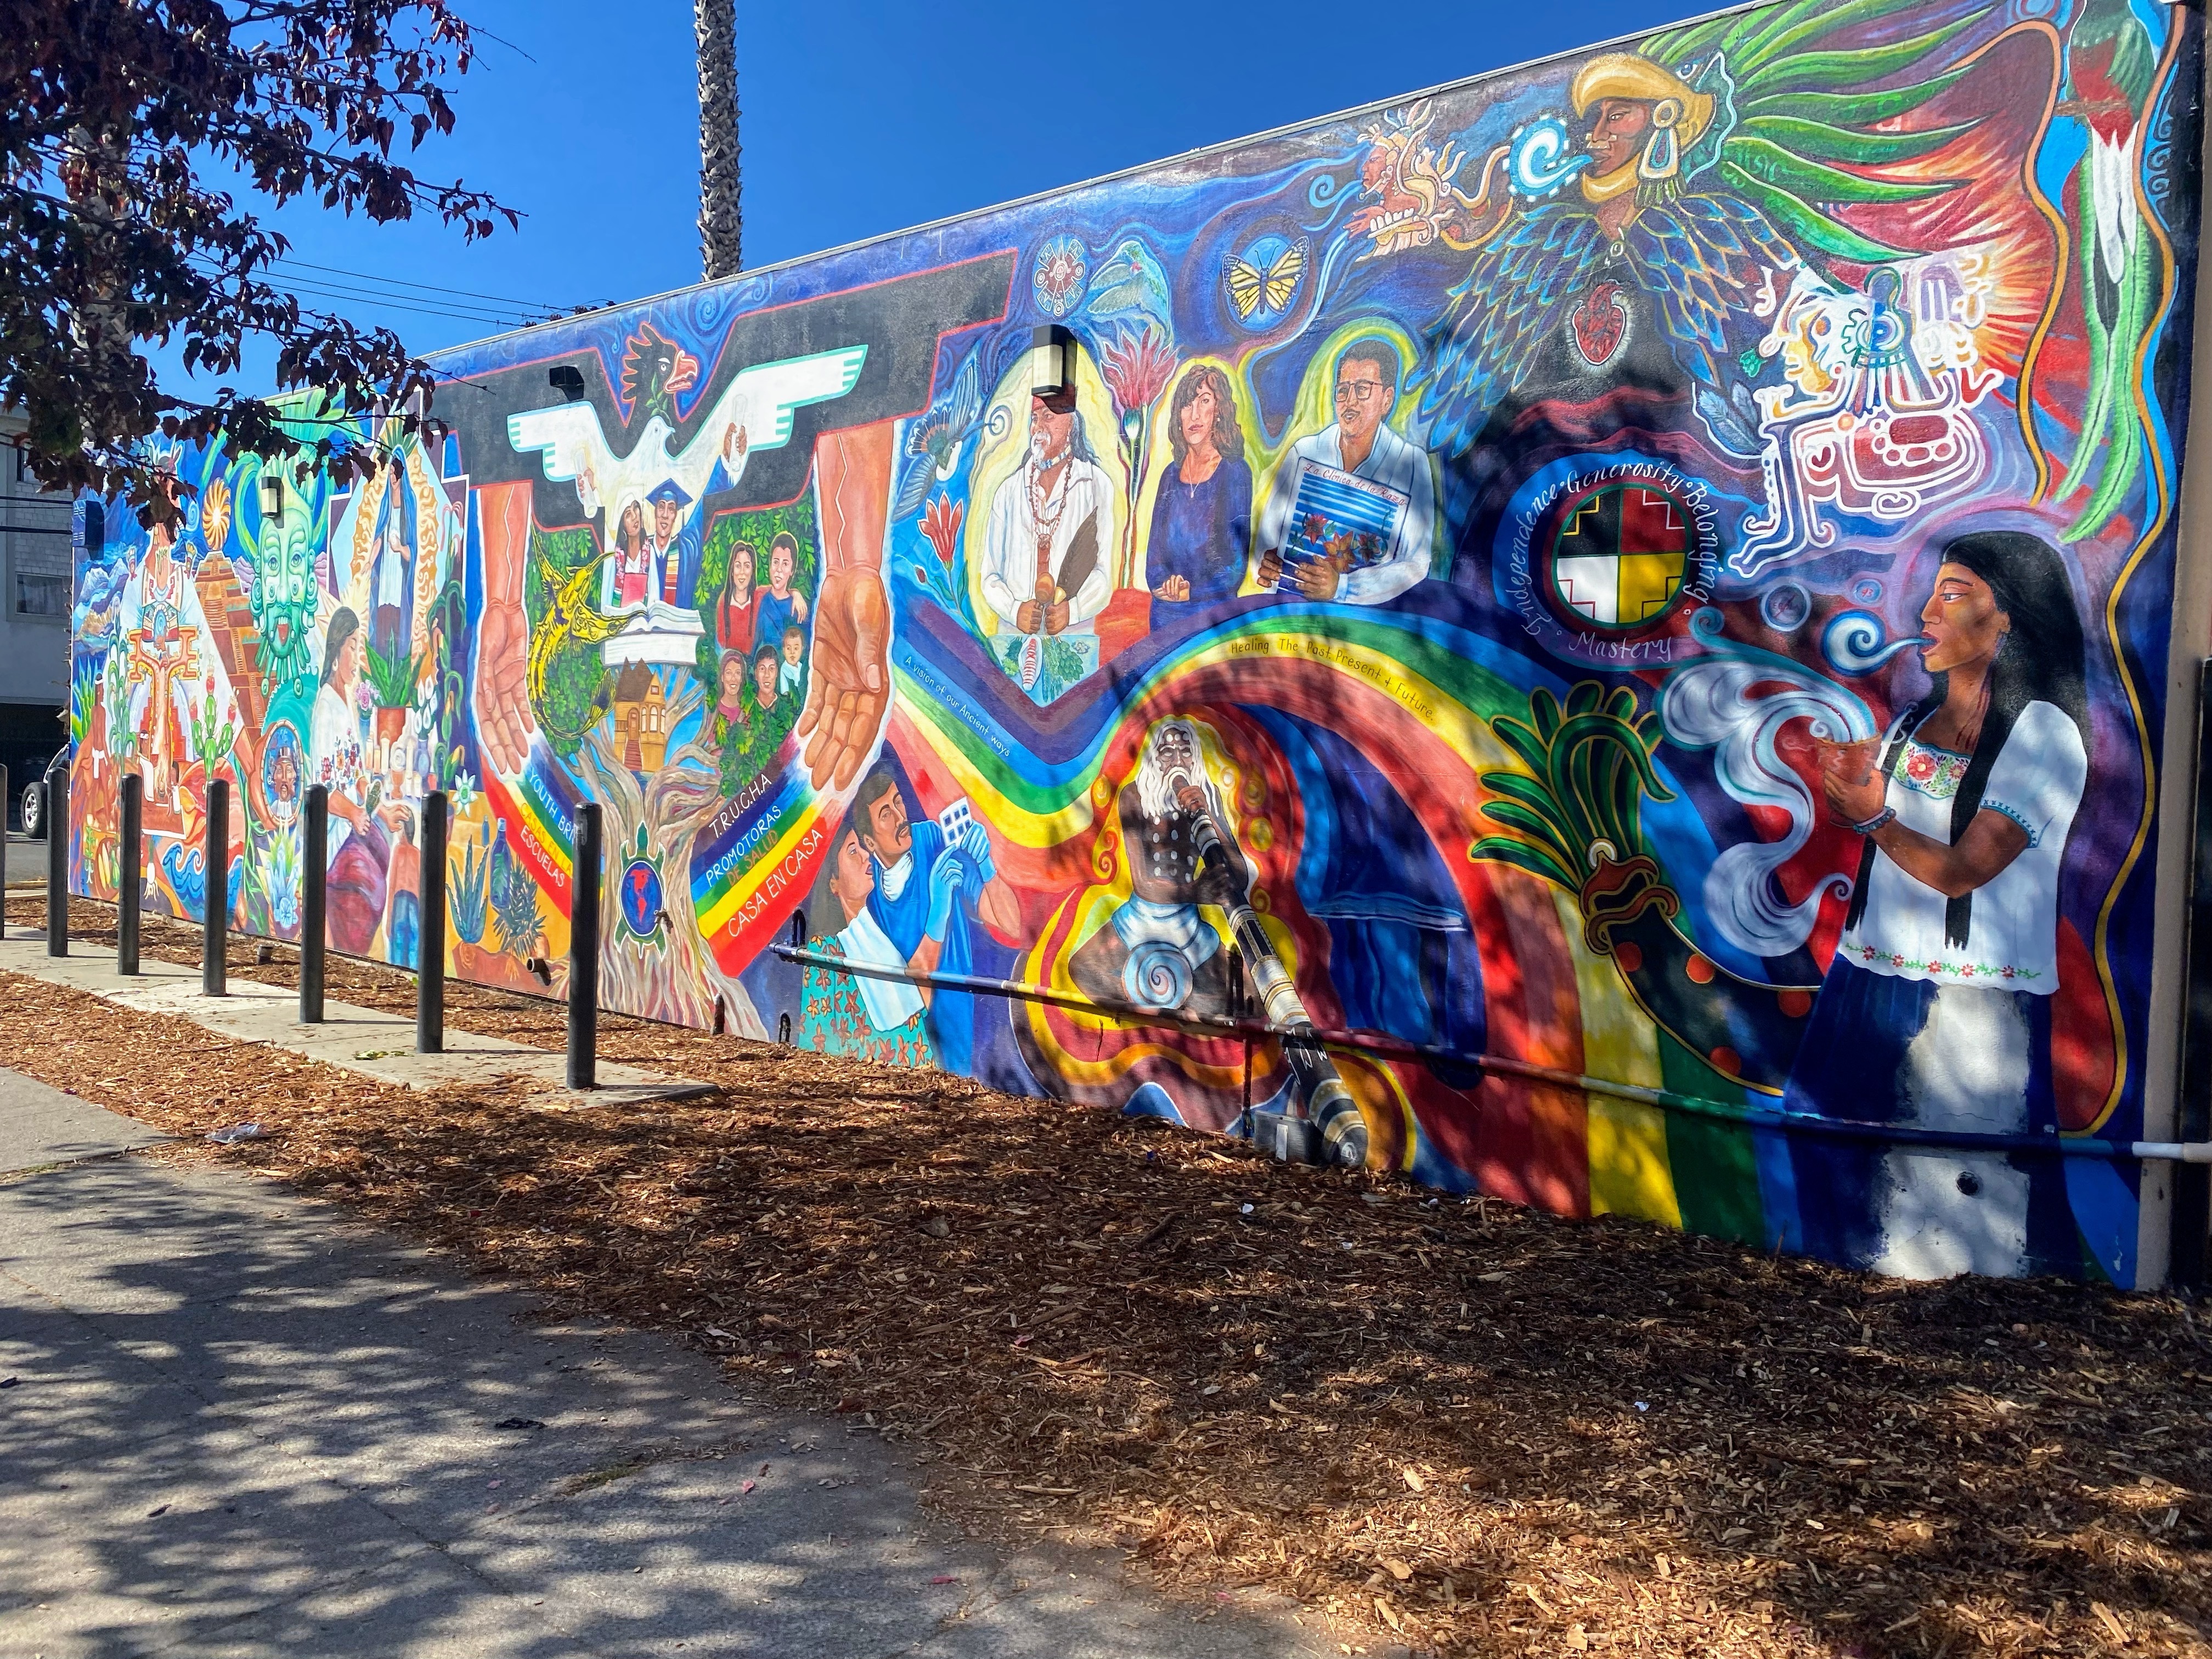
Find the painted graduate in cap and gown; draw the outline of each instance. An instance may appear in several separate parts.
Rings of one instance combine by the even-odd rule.
[[[645,495],[648,514],[645,546],[650,559],[650,593],[662,605],[696,613],[698,609],[697,583],[703,552],[706,501],[732,487],[742,471],[749,445],[743,428],[733,423],[727,428],[706,483],[696,500],[672,477],[665,479]]]
[[[663,604],[678,609],[696,610],[696,587],[703,546],[703,508],[672,478],[659,483],[646,498],[652,514],[647,538],[654,596]],[[719,465],[715,486],[720,487]]]

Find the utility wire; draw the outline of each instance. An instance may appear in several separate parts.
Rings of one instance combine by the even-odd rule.
[[[565,313],[565,307],[533,308],[530,303],[434,285],[408,283],[307,262],[283,259],[272,264],[294,265],[349,279],[345,282],[295,276],[272,268],[265,270],[260,280],[295,297],[312,296],[508,328],[520,327],[555,319]],[[480,298],[493,303],[479,306],[469,301]]]
[[[372,275],[368,273],[295,259],[286,256],[272,260],[273,264],[307,270],[379,286],[416,290],[520,307],[534,313],[542,312],[558,313],[569,308],[552,301],[526,300],[509,295],[498,295]]]
[[[321,307],[356,307],[368,311],[393,310],[417,315],[450,319],[484,328],[504,330],[522,326],[523,323],[510,319],[492,319],[395,301],[356,299],[353,296],[322,294],[312,289],[301,289],[296,291],[284,290],[306,302],[306,310],[314,312],[319,301]]]
[[[373,308],[390,308],[506,328],[526,325],[537,318],[422,296],[394,297],[367,289],[286,277],[281,273],[269,272],[258,278],[264,286],[293,296],[366,305]]]
[[[373,307],[393,308],[504,327],[520,326],[538,319],[534,317],[465,307],[425,299],[392,297],[371,290],[289,279],[275,285],[300,296],[311,295],[322,299],[364,303]]]
[[[395,298],[365,290],[294,280],[269,283],[270,287],[310,303],[318,301],[365,307],[371,309],[393,309],[423,315],[434,316],[504,329],[524,326],[544,319],[436,302],[428,299]]]
[[[506,321],[527,313],[454,300],[441,300],[430,295],[397,295],[330,279],[288,276],[282,273],[270,273],[270,284],[280,289],[363,300],[491,321]]]

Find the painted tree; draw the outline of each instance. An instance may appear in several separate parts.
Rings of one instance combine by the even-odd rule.
[[[666,929],[642,939],[628,928],[612,896],[602,907],[602,1002],[673,1024],[710,1027],[719,1000],[730,1032],[764,1039],[767,1029],[744,984],[726,975],[704,939],[688,877],[697,836],[725,805],[714,753],[699,740],[671,750],[658,771],[645,776],[629,770],[611,725],[604,722],[586,734],[574,763],[605,815],[610,889],[621,874],[623,848],[641,842],[655,849],[672,878],[663,882]],[[697,682],[688,678],[665,707],[672,730],[700,708],[705,697]]]
[[[154,434],[198,442],[222,434],[232,453],[291,457],[299,446],[281,427],[274,399],[164,383],[149,349],[176,346],[187,370],[216,377],[237,371],[249,340],[275,341],[276,386],[321,388],[337,414],[408,406],[429,386],[429,373],[395,333],[306,307],[270,270],[289,246],[255,211],[301,199],[385,223],[432,214],[472,240],[518,217],[483,191],[427,181],[401,156],[453,128],[448,83],[472,63],[471,33],[446,0],[0,0],[0,404],[26,411],[33,470],[48,487],[125,491],[147,517],[175,520],[179,504],[143,445]],[[244,203],[231,191],[234,176],[251,187]]]
[[[742,266],[741,155],[737,77],[734,0],[695,0],[702,154],[700,230],[704,276],[711,281],[735,275]]]

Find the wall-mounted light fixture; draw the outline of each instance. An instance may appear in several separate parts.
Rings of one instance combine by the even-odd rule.
[[[281,476],[275,471],[263,471],[259,481],[263,519],[269,523],[282,523],[283,511],[283,487]]]
[[[1033,396],[1051,400],[1072,395],[1075,387],[1079,343],[1073,331],[1056,325],[1042,325],[1034,328],[1031,356]]]
[[[566,364],[555,367],[549,371],[548,381],[566,402],[578,402],[584,398],[584,380],[580,370],[574,366]]]

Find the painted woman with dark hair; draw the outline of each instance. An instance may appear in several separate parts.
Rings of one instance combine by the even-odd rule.
[[[721,650],[750,661],[756,633],[757,617],[753,605],[756,550],[750,544],[740,540],[732,546],[728,568],[714,608],[715,638]]]
[[[310,755],[319,781],[331,787],[334,796],[345,795],[357,800],[362,797],[365,743],[362,684],[365,646],[357,614],[350,607],[339,606],[325,628],[324,660],[310,724]]]
[[[1960,1135],[2041,1137],[2057,1131],[2049,1012],[2058,985],[2057,905],[2061,860],[2085,784],[2087,763],[2084,637],[2074,592],[2058,551],[2029,533],[1985,531],[1948,544],[1921,617],[1930,690],[1896,718],[1880,745],[1838,748],[1823,779],[1830,811],[1866,837],[1850,913],[1785,1091],[1786,1110]],[[1801,1133],[1792,1141],[1805,1249],[1850,1263],[1908,1276],[2079,1271],[2080,1256],[2058,1156],[1972,1146],[1892,1144]]]
[[[611,611],[627,611],[642,608],[648,599],[653,560],[647,539],[641,501],[634,497],[625,501],[619,513],[613,558],[610,562]]]
[[[1243,579],[1250,541],[1252,482],[1231,384],[1220,368],[1202,362],[1186,371],[1172,396],[1168,426],[1174,464],[1160,479],[1146,550],[1147,576],[1152,596],[1151,627],[1158,630],[1197,607],[1235,597]]]

